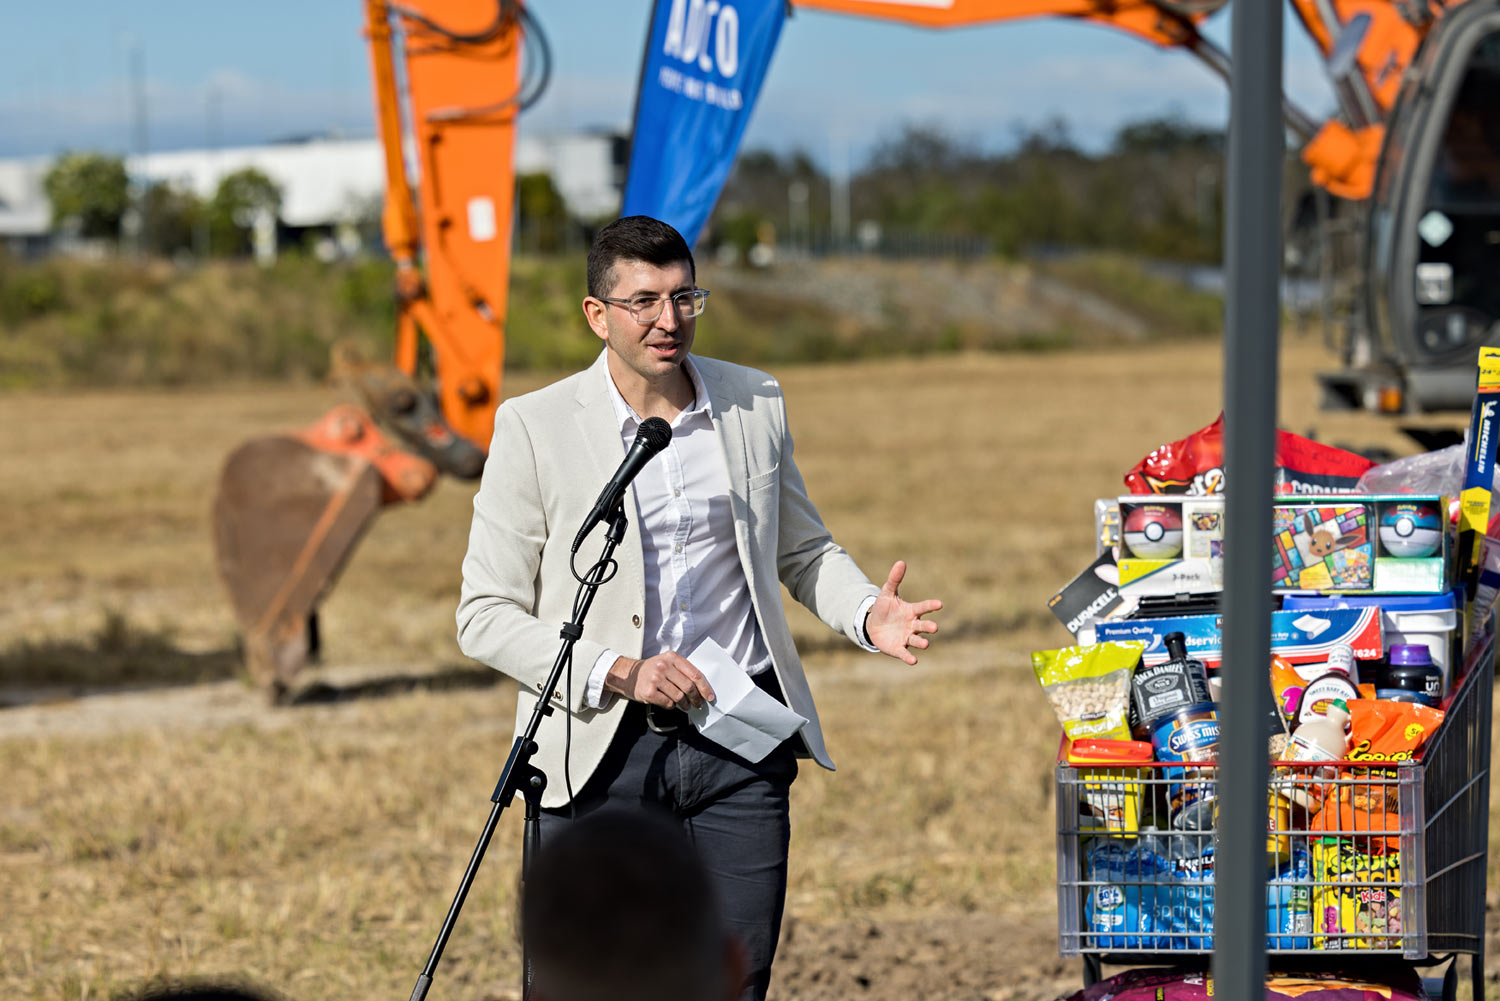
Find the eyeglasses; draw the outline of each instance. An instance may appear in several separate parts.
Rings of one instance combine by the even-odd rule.
[[[678,292],[668,297],[653,295],[642,295],[627,299],[621,298],[598,297],[601,301],[626,307],[636,321],[643,323],[655,322],[661,315],[666,302],[670,298],[677,316],[682,319],[695,317],[703,312],[710,292],[704,289],[690,289]]]

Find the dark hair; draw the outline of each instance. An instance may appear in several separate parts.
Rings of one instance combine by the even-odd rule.
[[[726,931],[709,876],[680,823],[661,813],[607,810],[584,817],[548,838],[525,876],[520,909],[520,933],[531,961],[539,994],[551,1001],[690,1001],[724,996]]]
[[[679,232],[670,225],[648,216],[636,215],[619,218],[602,228],[595,236],[589,252],[587,264],[587,290],[589,295],[599,297],[607,295],[614,284],[614,266],[621,261],[639,261],[658,267],[664,267],[684,261],[688,262],[692,278],[697,279],[692,251]]]

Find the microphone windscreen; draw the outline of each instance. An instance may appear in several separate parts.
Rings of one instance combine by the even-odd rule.
[[[642,422],[638,430],[636,441],[647,449],[652,454],[656,454],[666,447],[672,436],[672,430],[670,424],[660,417],[651,417]]]

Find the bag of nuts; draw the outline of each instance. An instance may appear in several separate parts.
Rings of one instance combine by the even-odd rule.
[[[1142,641],[1121,641],[1035,652],[1032,656],[1034,671],[1068,738],[1130,739],[1128,716],[1131,676],[1140,661],[1146,644]]]

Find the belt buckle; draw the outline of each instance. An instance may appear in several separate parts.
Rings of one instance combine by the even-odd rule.
[[[648,704],[646,708],[646,724],[649,730],[660,735],[669,735],[682,729],[685,717],[679,710],[666,708]]]

